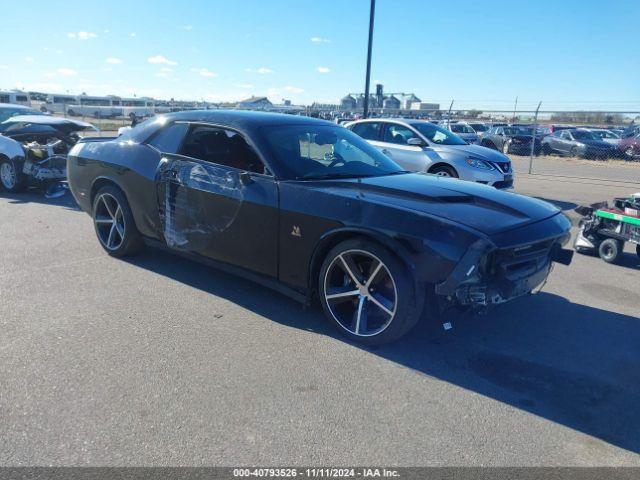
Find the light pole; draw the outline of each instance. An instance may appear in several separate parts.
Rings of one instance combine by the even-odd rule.
[[[368,38],[367,65],[366,69],[365,92],[364,105],[363,118],[368,118],[369,102],[370,78],[371,63],[372,43],[374,22],[375,10],[375,0],[371,0],[370,9],[369,35]]]

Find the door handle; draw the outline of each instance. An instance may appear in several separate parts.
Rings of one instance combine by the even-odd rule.
[[[391,152],[388,149],[384,148],[386,149],[382,149],[382,153],[388,156],[391,156]]]

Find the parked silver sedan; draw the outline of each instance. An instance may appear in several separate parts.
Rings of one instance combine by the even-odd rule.
[[[503,189],[513,187],[513,171],[510,159],[505,155],[492,149],[476,145],[471,145],[451,131],[426,121],[407,119],[369,119],[352,122],[344,126],[367,140],[406,170],[423,172],[481,183]]]

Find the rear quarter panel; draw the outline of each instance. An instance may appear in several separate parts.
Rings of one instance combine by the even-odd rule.
[[[157,151],[146,145],[115,140],[103,142],[78,143],[70,152],[67,163],[68,179],[71,190],[81,208],[87,212],[91,212],[92,194],[97,181],[110,181],[121,187],[128,200],[138,229],[145,237],[160,238],[161,227],[159,216],[155,182],[156,175],[161,157]]]

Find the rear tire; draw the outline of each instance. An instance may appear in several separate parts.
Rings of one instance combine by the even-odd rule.
[[[511,142],[509,141],[505,141],[503,144],[502,149],[502,153],[506,155],[508,155]]]
[[[622,257],[623,253],[623,244],[620,240],[609,238],[601,242],[598,250],[600,258],[602,258],[605,262],[614,264],[619,262]]]
[[[454,178],[459,178],[459,175],[453,167],[446,165],[439,165],[428,172],[434,174],[438,176]]]
[[[142,237],[137,229],[128,201],[122,191],[113,185],[103,186],[96,194],[93,203],[92,216],[97,237],[104,250],[110,255],[117,257],[133,255],[139,252],[143,245]]]
[[[625,159],[629,160],[633,160],[635,156],[635,152],[633,148],[632,147],[628,147],[630,148],[625,149],[623,153]]]
[[[28,177],[21,172],[15,162],[6,158],[0,158],[0,183],[5,190],[12,193],[20,192],[25,190],[28,184]]]
[[[425,294],[419,290],[416,296],[413,279],[407,269],[395,255],[380,245],[364,238],[353,238],[340,243],[327,254],[320,270],[318,289],[323,310],[329,322],[350,339],[369,345],[375,346],[393,342],[409,332],[419,320],[424,303]]]

